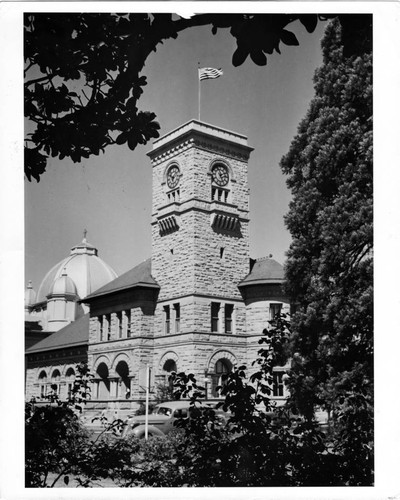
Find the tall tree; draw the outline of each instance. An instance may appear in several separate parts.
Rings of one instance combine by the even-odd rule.
[[[286,156],[281,161],[281,169],[288,175],[287,184],[294,195],[285,222],[293,238],[288,254],[286,269],[287,290],[297,307],[293,319],[293,336],[291,349],[293,362],[290,384],[292,393],[292,403],[311,421],[318,406],[330,411],[333,421],[333,429],[337,434],[337,450],[341,453],[349,482],[353,484],[368,484],[372,483],[373,321],[373,265],[372,256],[373,234],[372,114],[372,69],[371,30],[365,29],[358,40],[357,55],[344,52],[340,23],[335,19],[328,27],[322,42],[323,66],[314,74],[315,95]],[[365,16],[364,26],[371,26],[371,16]]]

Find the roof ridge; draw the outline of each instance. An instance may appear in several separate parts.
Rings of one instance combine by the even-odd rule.
[[[127,289],[135,287],[141,287],[160,288],[158,284],[151,274],[151,265],[152,259],[149,257],[136,265],[107,284],[91,293],[82,299],[81,302],[85,303],[93,298],[118,292]]]
[[[256,261],[257,262],[267,260],[276,260],[274,259],[273,259],[273,255],[271,254],[267,255],[269,256],[260,257],[255,259]]]

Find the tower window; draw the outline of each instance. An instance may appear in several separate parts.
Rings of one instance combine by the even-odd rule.
[[[219,331],[219,321],[220,307],[220,303],[215,302],[211,302],[211,332],[218,333]]]
[[[229,194],[229,190],[221,188],[214,186],[212,186],[212,200],[226,203],[228,202]]]
[[[168,202],[171,203],[180,201],[180,191],[178,188],[167,193]]]
[[[174,307],[175,319],[175,333],[180,333],[180,304],[178,303],[176,303],[172,306]]]
[[[221,247],[220,250],[220,258],[222,259],[224,257],[224,253],[225,251],[224,247]]]
[[[225,333],[232,333],[232,322],[234,306],[231,304],[225,304]]]
[[[218,163],[213,166],[211,172],[211,179],[212,183],[211,190],[211,197],[213,201],[217,201],[227,203],[229,198],[229,191],[230,175],[228,167],[226,165]]]
[[[164,330],[165,334],[170,334],[170,306],[168,305],[166,306],[164,306]]]
[[[284,391],[283,372],[281,371],[279,372],[273,372],[273,396],[276,397],[283,397],[284,395]]]
[[[280,303],[271,303],[269,307],[269,312],[270,320],[272,320],[276,318],[281,312],[282,304]]]
[[[168,168],[166,175],[167,190],[169,190],[167,193],[167,198],[169,203],[178,202],[180,201],[180,192],[179,185],[181,174],[180,170],[178,165],[173,165]]]

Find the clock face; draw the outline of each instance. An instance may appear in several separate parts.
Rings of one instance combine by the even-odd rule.
[[[229,175],[227,167],[223,165],[216,165],[212,170],[212,176],[213,180],[217,185],[221,186],[225,186],[229,181]]]
[[[174,188],[178,185],[180,177],[180,172],[178,167],[176,166],[172,166],[169,170],[167,174],[167,184],[170,189]]]

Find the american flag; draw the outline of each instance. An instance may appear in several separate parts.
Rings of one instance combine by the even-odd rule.
[[[219,77],[224,74],[221,68],[217,69],[213,68],[200,68],[198,69],[199,75],[199,80],[212,79],[214,79]]]

